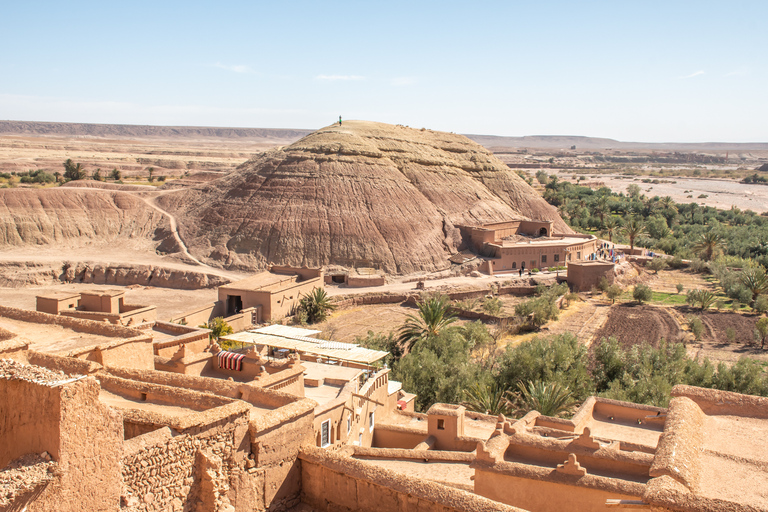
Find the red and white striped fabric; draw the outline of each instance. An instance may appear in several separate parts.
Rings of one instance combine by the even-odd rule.
[[[219,368],[237,371],[242,371],[242,362],[246,355],[227,351],[220,351],[217,355]]]

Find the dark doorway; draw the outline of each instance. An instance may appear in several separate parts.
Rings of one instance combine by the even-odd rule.
[[[539,234],[541,236],[547,236],[547,229],[545,228],[541,228]]]
[[[228,295],[226,305],[227,311],[226,316],[230,316],[239,313],[243,308],[242,303],[241,296],[236,296]]]

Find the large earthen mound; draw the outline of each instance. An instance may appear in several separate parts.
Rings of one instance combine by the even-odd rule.
[[[159,201],[178,218],[180,235],[196,257],[227,266],[264,266],[270,263],[315,266],[334,264],[346,266],[374,266],[395,274],[439,270],[449,267],[448,257],[462,245],[458,225],[470,225],[519,218],[555,220],[555,232],[571,232],[554,210],[529,185],[483,147],[460,135],[361,121],[349,121],[317,131],[289,146],[258,155],[227,176],[182,192],[164,195]]]

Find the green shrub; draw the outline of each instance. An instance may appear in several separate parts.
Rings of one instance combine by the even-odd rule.
[[[679,255],[675,255],[668,263],[669,263],[669,267],[673,269],[678,269],[682,268],[683,264],[682,259]]]
[[[490,297],[485,299],[483,303],[483,310],[490,315],[498,315],[501,310],[502,306],[501,300],[496,297]]]
[[[615,284],[611,284],[606,291],[607,297],[611,300],[612,304],[615,303],[616,298],[622,295],[623,289],[619,286]]]
[[[753,310],[757,313],[762,314],[768,311],[768,298],[764,295],[758,296],[753,305]]]
[[[702,335],[704,331],[704,324],[698,316],[689,316],[687,319],[688,326],[694,336],[696,340],[700,340]]]
[[[677,292],[679,294],[683,292],[684,288],[685,287],[681,284],[679,282],[676,286]]]
[[[633,291],[633,297],[637,302],[641,303],[650,301],[652,297],[652,292],[651,288],[646,285],[642,284],[637,284]]]

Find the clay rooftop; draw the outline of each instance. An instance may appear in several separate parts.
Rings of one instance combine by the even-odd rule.
[[[268,291],[278,288],[280,284],[295,282],[301,278],[296,274],[292,275],[288,274],[276,274],[269,272],[262,272],[245,279],[220,286],[219,288],[226,290],[230,289],[235,290]]]
[[[591,240],[592,238],[571,237],[563,236],[564,237],[548,238],[543,238],[539,239],[533,238],[529,238],[509,240],[503,240],[500,242],[496,242],[492,245],[499,245],[502,247],[526,247],[530,246],[539,247],[559,247],[565,244],[569,245],[583,243]]]
[[[123,338],[141,335],[142,333],[133,329],[113,327],[114,334],[108,335],[91,332],[86,328],[79,330],[55,323],[48,323],[49,317],[59,318],[43,313],[32,313],[25,315],[24,319],[8,317],[5,310],[13,308],[1,308],[0,313],[0,329],[4,329],[13,333],[29,342],[29,349],[42,352],[55,353],[71,351],[114,342],[122,337],[117,332],[134,333]],[[113,326],[99,322],[76,320],[88,326],[99,327],[97,331],[108,332]],[[41,318],[47,321],[35,321]]]
[[[51,292],[39,295],[37,296],[44,299],[61,300],[65,300],[75,298],[80,298],[80,293],[69,292],[61,291],[58,292]]]

